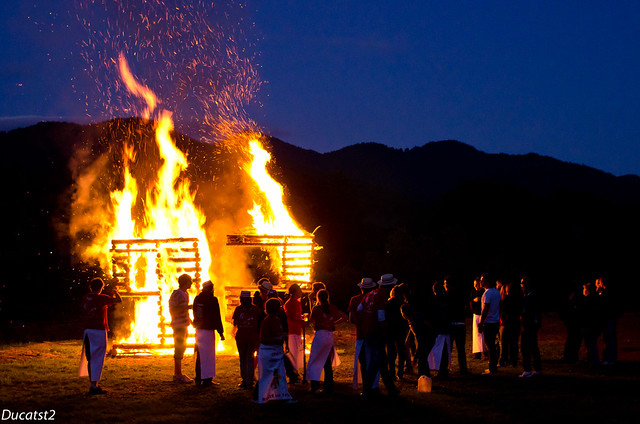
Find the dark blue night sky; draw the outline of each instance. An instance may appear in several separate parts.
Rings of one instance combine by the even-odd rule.
[[[588,165],[618,175],[640,172],[640,1],[550,1],[520,2],[504,1],[402,2],[380,1],[256,1],[233,5],[241,19],[248,45],[255,50],[254,64],[264,82],[247,111],[265,132],[301,147],[326,152],[360,142],[376,142],[404,149],[438,140],[457,139],[484,151],[520,154],[533,152],[571,162]],[[81,57],[83,33],[78,27],[78,7],[74,0],[26,2],[2,2],[0,77],[0,130],[40,121],[59,119],[85,123],[87,110],[94,116],[91,83]]]

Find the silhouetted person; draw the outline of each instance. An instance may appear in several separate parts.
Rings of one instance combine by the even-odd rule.
[[[284,311],[287,317],[288,335],[288,344],[289,350],[287,354],[287,358],[292,367],[290,383],[296,383],[299,379],[299,370],[303,370],[304,364],[304,349],[302,333],[306,323],[303,317],[302,306],[300,299],[302,298],[302,290],[298,284],[292,284],[289,288],[289,298],[284,305]]]
[[[437,281],[432,287],[433,295],[434,295],[430,312],[432,315],[431,322],[436,334],[435,343],[429,355],[429,365],[431,369],[438,369],[437,379],[446,379],[449,375],[448,369],[450,364],[451,352],[451,344],[450,335],[451,317],[450,308],[443,284]]]
[[[466,293],[461,290],[457,285],[458,283],[451,277],[447,277],[444,281],[445,294],[448,300],[450,315],[450,332],[452,347],[455,343],[457,354],[460,375],[464,375],[469,373],[467,364],[466,353],[466,320],[469,315],[469,301]]]
[[[482,314],[478,327],[478,331],[482,333],[484,337],[484,341],[487,346],[489,357],[489,368],[487,371],[488,375],[497,373],[498,357],[497,345],[496,345],[499,328],[500,314],[500,308],[501,298],[500,293],[496,288],[495,281],[486,278],[482,278],[482,283],[485,290],[482,296]]]
[[[595,282],[596,290],[600,301],[602,317],[602,340],[604,345],[602,355],[603,365],[614,365],[617,359],[617,320],[622,314],[619,308],[619,305],[609,289],[603,277],[598,277]]]
[[[265,277],[262,277],[256,282],[258,290],[254,292],[253,299],[253,304],[257,306],[261,311],[265,311],[265,303],[268,298],[268,291],[273,290],[273,286],[269,279]]]
[[[192,277],[188,274],[181,274],[178,279],[179,288],[172,293],[169,300],[169,307],[171,318],[171,325],[173,333],[174,345],[174,372],[173,381],[181,383],[189,383],[193,380],[182,373],[182,361],[187,346],[188,328],[191,323],[189,315],[189,295],[187,291],[192,287]]]
[[[279,319],[281,320],[281,324],[287,336],[285,339],[285,353],[289,353],[289,321],[286,313],[284,309],[284,304],[282,300],[278,295],[277,291],[271,289],[267,291],[266,296],[267,300],[274,298],[280,302],[280,308],[278,314]],[[300,377],[289,356],[285,354],[284,362],[285,366],[286,374],[289,379],[290,383],[295,383],[299,381]],[[266,310],[262,310],[260,315],[259,322],[261,324],[263,319],[267,316]]]
[[[398,394],[398,390],[389,371],[385,340],[387,339],[388,325],[386,318],[386,302],[390,295],[391,288],[397,283],[397,279],[391,274],[383,274],[378,282],[378,288],[367,294],[358,307],[358,319],[361,323],[365,342],[364,346],[368,360],[366,373],[363,377],[363,395],[366,399],[372,395],[373,384],[374,380],[379,373],[389,394],[393,396]]]
[[[521,285],[523,294],[521,347],[524,372],[519,376],[524,377],[529,377],[540,374],[542,370],[541,356],[538,344],[538,332],[542,323],[542,315],[539,294],[537,289],[529,278],[525,277],[521,279]]]
[[[301,301],[302,306],[303,310],[303,313],[307,313],[310,314],[313,308],[317,302],[317,294],[320,290],[325,289],[326,291],[326,285],[322,282],[314,282],[312,285],[312,290],[308,296],[304,297]]]
[[[354,357],[353,388],[357,390],[359,381],[366,371],[366,358],[365,349],[363,349],[364,341],[364,337],[362,327],[362,323],[358,321],[357,316],[358,307],[366,295],[377,287],[377,283],[370,278],[364,277],[357,285],[361,290],[360,294],[353,296],[350,300],[348,308],[348,318],[350,323],[356,325],[356,339]],[[374,387],[378,386],[374,380]]]
[[[307,372],[311,385],[311,392],[317,391],[320,386],[320,378],[323,370],[324,376],[323,392],[329,394],[333,392],[333,371],[332,364],[337,355],[335,351],[334,333],[336,325],[347,320],[347,315],[341,311],[334,305],[330,303],[328,290],[322,289],[317,292],[317,302],[312,311],[309,320],[313,325],[315,331],[313,341],[311,347]]]
[[[485,290],[484,289],[480,278],[475,278],[473,284],[473,288],[470,295],[470,306],[472,313],[472,352],[476,359],[481,359],[484,353],[486,355],[486,348],[483,334],[479,329],[479,325],[482,313],[482,296]]]
[[[509,365],[513,366],[517,366],[519,354],[519,344],[521,325],[522,301],[522,290],[514,286],[514,283],[509,282],[503,286],[501,309],[501,331],[502,329],[501,346],[500,365],[505,366]]]
[[[581,328],[579,304],[582,296],[582,285],[576,285],[575,289],[571,292],[562,306],[559,312],[559,317],[564,323],[567,331],[563,355],[563,360],[567,363],[573,364],[579,362],[579,353],[582,342],[582,333]]]
[[[601,331],[601,309],[599,300],[594,286],[590,283],[585,283],[583,287],[582,295],[579,299],[578,304],[578,314],[582,336],[587,352],[587,362],[588,366],[595,368],[599,367],[600,361],[597,342]]]
[[[414,334],[416,343],[416,356],[418,364],[418,376],[424,375],[430,377],[430,369],[428,361],[428,357],[434,345],[436,337],[436,333],[426,318],[424,313],[418,310],[408,303],[401,305],[401,312],[403,316],[408,322],[410,327],[410,331]]]
[[[225,341],[224,332],[218,300],[214,295],[213,290],[213,284],[210,280],[202,284],[202,291],[194,298],[193,307],[193,325],[196,330],[196,372],[195,381],[198,386],[206,387],[212,385],[212,380],[216,375],[215,348],[216,350],[215,332],[219,332],[220,340]]]
[[[271,401],[291,401],[292,398],[288,390],[284,363],[285,359],[283,344],[287,338],[287,334],[282,325],[282,321],[280,317],[280,313],[282,309],[282,302],[277,298],[270,298],[266,300],[265,309],[266,315],[261,324],[259,337],[260,345],[258,352],[258,382],[254,388],[254,402],[259,403],[265,403]]]
[[[236,328],[235,338],[239,356],[240,368],[240,372],[242,381],[239,386],[242,388],[252,388],[254,383],[255,367],[254,355],[258,348],[259,344],[259,329],[258,324],[261,311],[257,306],[252,304],[252,299],[250,291],[242,291],[240,295],[240,304],[235,308],[232,316],[233,324]]]
[[[88,376],[90,380],[90,385],[89,394],[94,395],[107,393],[96,384],[101,378],[107,346],[107,334],[109,330],[107,312],[108,307],[122,302],[121,298],[116,289],[114,288],[112,296],[101,294],[105,284],[101,278],[94,278],[90,283],[90,288],[91,292],[85,295],[82,300],[82,317],[84,330],[83,339],[83,356],[81,360],[80,372],[80,376]]]
[[[390,297],[387,301],[386,312],[388,325],[387,344],[387,353],[388,357],[390,374],[395,379],[403,379],[406,359],[405,345],[409,328],[407,321],[402,316],[400,310],[401,305],[405,303],[404,286],[402,283],[391,288]],[[396,371],[396,358],[398,362],[397,365],[397,374]]]

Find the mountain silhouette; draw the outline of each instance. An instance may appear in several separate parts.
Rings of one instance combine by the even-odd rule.
[[[272,153],[271,175],[285,187],[286,202],[299,225],[316,235],[316,241],[324,248],[317,253],[316,279],[329,285],[334,303],[345,305],[361,277],[392,273],[410,286],[415,297],[427,296],[434,281],[453,275],[467,287],[480,272],[515,282],[527,274],[548,290],[547,307],[555,309],[575,286],[604,275],[628,302],[627,307],[634,307],[633,297],[639,294],[635,265],[639,256],[640,178],[634,175],[617,177],[597,169],[531,153],[524,155],[488,154],[456,140],[433,142],[409,149],[394,149],[378,143],[360,143],[327,154],[300,148],[275,138],[267,138],[267,149]],[[100,124],[88,125],[49,122],[1,133],[0,140],[6,152],[0,158],[5,199],[2,230],[0,304],[3,338],[15,338],[15,323],[40,322],[55,318],[72,321],[77,314],[77,303],[84,291],[87,279],[99,272],[93,264],[79,264],[73,246],[83,240],[69,237],[63,230],[69,226],[76,168],[111,149],[120,149],[124,135],[142,140],[153,137],[153,124],[137,119],[120,119]],[[225,154],[225,149],[175,134],[177,145],[189,158],[188,176],[199,200],[221,190],[239,190],[232,182],[214,177],[237,167],[232,155]],[[205,207],[207,216],[222,215],[247,200],[242,193]],[[116,185],[121,164],[114,160],[110,169]],[[150,162],[158,158],[153,149],[146,152]]]

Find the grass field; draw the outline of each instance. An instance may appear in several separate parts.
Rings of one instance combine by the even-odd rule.
[[[384,396],[375,402],[362,400],[351,386],[353,355],[353,328],[344,323],[335,334],[342,363],[335,371],[336,389],[333,395],[310,395],[307,385],[299,384],[289,388],[298,403],[291,405],[256,405],[251,402],[251,392],[235,387],[240,382],[237,356],[219,356],[217,361],[218,375],[214,380],[219,384],[207,389],[172,383],[172,356],[107,358],[101,384],[109,392],[102,396],[88,396],[88,380],[77,377],[80,351],[80,340],[0,346],[0,406],[5,418],[9,412],[45,412],[57,422],[142,423],[210,422],[215,423],[400,423],[522,423],[569,422],[636,423],[640,418],[640,313],[627,313],[619,323],[619,361],[614,367],[591,371],[582,363],[567,365],[561,361],[565,330],[554,315],[546,316],[540,337],[544,370],[543,376],[529,379],[518,378],[519,368],[501,368],[496,376],[481,375],[487,365],[484,361],[469,359],[471,376],[457,376],[457,360],[454,353],[451,380],[434,381],[433,392],[426,394],[417,392],[417,376],[411,375],[401,386],[401,396],[395,399]],[[184,359],[187,371],[193,370],[193,356]]]

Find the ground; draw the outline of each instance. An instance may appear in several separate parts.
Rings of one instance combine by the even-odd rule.
[[[77,377],[80,351],[80,340],[0,346],[0,408],[5,422],[10,413],[24,412],[22,418],[52,416],[57,422],[152,423],[200,422],[229,423],[271,422],[286,423],[372,423],[437,422],[458,423],[544,423],[546,419],[555,421],[623,423],[636,422],[640,409],[637,397],[640,373],[640,313],[626,313],[619,323],[619,363],[593,372],[582,362],[570,366],[561,361],[565,330],[554,314],[546,315],[540,337],[544,366],[543,376],[527,379],[518,378],[519,368],[501,368],[496,376],[482,375],[487,362],[469,359],[472,376],[458,376],[455,353],[452,365],[453,375],[448,381],[434,381],[432,393],[417,393],[417,376],[411,375],[401,384],[401,396],[395,399],[384,396],[375,401],[362,400],[351,386],[353,355],[353,328],[345,323],[336,331],[337,346],[343,363],[336,368],[336,389],[333,395],[313,395],[308,392],[308,385],[298,384],[289,389],[298,403],[291,405],[256,405],[251,402],[251,392],[237,388],[240,381],[237,356],[218,356],[216,385],[207,389],[172,382],[172,356],[107,358],[101,384],[109,392],[104,396],[88,396],[88,380]],[[193,356],[185,358],[185,370],[193,370]]]

